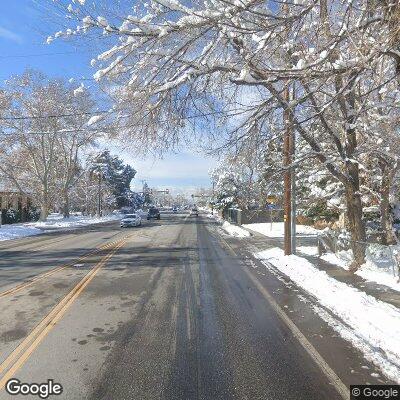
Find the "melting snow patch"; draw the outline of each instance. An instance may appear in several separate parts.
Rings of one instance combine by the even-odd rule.
[[[366,294],[329,276],[326,272],[318,270],[307,260],[301,257],[293,255],[285,257],[282,249],[273,248],[254,254],[258,259],[265,260],[265,264],[269,269],[271,264],[305,290],[314,296],[320,305],[340,319],[333,318],[327,311],[318,306],[316,310],[321,317],[347,340],[364,353],[365,357],[379,367],[383,373],[391,379],[400,383],[400,309]]]

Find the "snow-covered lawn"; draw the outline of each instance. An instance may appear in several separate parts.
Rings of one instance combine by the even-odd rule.
[[[400,284],[399,277],[393,273],[392,266],[387,257],[382,257],[381,261],[375,254],[373,254],[368,250],[366,256],[366,261],[356,273],[358,275],[367,281],[373,282],[387,286],[397,291],[400,291]],[[333,264],[348,270],[351,262],[350,258],[345,258],[340,254],[326,253],[321,258]]]
[[[318,270],[307,260],[301,257],[293,255],[285,257],[282,249],[274,248],[254,254],[257,258],[263,260],[267,268],[271,268],[270,264],[287,276],[299,286],[314,296],[318,303],[314,308],[325,321],[343,337],[364,353],[365,357],[379,367],[386,376],[400,383],[400,309],[377,299],[357,289],[330,277],[326,272]],[[334,314],[338,319],[332,317],[326,310]]]
[[[394,267],[394,261],[387,246],[379,245],[370,245],[366,253],[366,263],[355,273],[367,281],[373,282],[387,286],[397,291],[400,291],[400,283],[399,278],[397,275],[397,267]],[[351,250],[342,250],[335,253],[330,253],[323,254],[320,258],[327,262],[348,270],[353,259]],[[318,250],[316,246],[298,246],[297,249],[298,253],[314,256],[318,256]],[[393,273],[393,266],[395,270]]]
[[[0,229],[0,241],[35,235],[51,230],[60,230],[77,227],[117,220],[121,218],[121,214],[112,214],[100,218],[87,216],[77,215],[72,216],[69,218],[64,219],[61,214],[53,213],[55,214],[50,214],[47,220],[43,222],[32,222],[20,224],[2,225]]]
[[[222,228],[229,234],[233,236],[239,237],[241,238],[250,236],[250,234],[247,230],[240,227],[241,226],[234,225],[226,221],[224,221],[222,225]]]
[[[264,223],[244,224],[243,227],[250,229],[271,238],[283,238],[284,234],[284,222],[275,222],[273,223]],[[296,233],[302,235],[316,235],[319,231],[310,226],[302,225],[296,225]]]

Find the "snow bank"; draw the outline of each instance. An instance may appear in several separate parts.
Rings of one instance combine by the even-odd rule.
[[[399,277],[394,276],[393,273],[387,270],[380,268],[375,264],[369,261],[368,261],[355,273],[363,278],[363,279],[387,286],[395,290],[400,292],[400,282]]]
[[[30,227],[22,225],[2,225],[0,228],[0,241],[15,239],[22,237],[30,236],[35,235],[42,233],[42,230],[32,227]]]
[[[26,226],[42,228],[42,229],[61,228],[70,228],[84,226],[94,224],[102,223],[110,221],[117,220],[121,218],[121,214],[112,214],[102,217],[94,217],[78,215],[72,216],[68,218],[63,218],[62,214],[54,213],[55,214],[50,214],[46,221],[42,222],[37,222],[25,224]]]
[[[307,255],[316,256],[318,255],[318,250],[317,246],[297,246],[296,249],[296,251]]]
[[[338,266],[343,268],[344,269],[348,270],[351,263],[351,260],[348,259],[346,255],[346,258],[341,258],[336,255],[337,254],[331,253],[325,253],[327,254],[323,254],[320,258],[327,262]]]
[[[222,225],[222,228],[229,234],[233,236],[239,237],[241,238],[250,236],[250,233],[246,230],[242,228],[239,226],[233,225],[226,221],[224,221]]]
[[[284,238],[284,222],[275,222],[273,223],[264,223],[244,224],[243,226],[271,238]],[[297,225],[296,230],[297,234],[304,235],[315,235],[319,232],[314,228],[309,226],[303,225]]]
[[[315,307],[319,315],[347,340],[364,353],[365,357],[379,367],[386,376],[400,383],[400,310],[390,304],[383,302],[329,276],[326,272],[316,269],[310,262],[303,258],[295,255],[285,256],[282,250],[278,248],[273,248],[254,254],[258,259],[265,260],[264,264],[269,268],[271,264],[287,276],[298,285],[315,297],[319,304],[339,318],[333,321],[331,316],[323,309]]]
[[[215,219],[217,221],[221,222],[224,220],[217,214],[219,213],[214,212],[214,214],[208,213],[207,216],[208,218]]]
[[[376,252],[373,255],[370,249],[366,252],[366,261],[356,273],[358,275],[367,281],[368,281],[387,286],[396,291],[400,291],[400,284],[399,277],[394,275],[391,262],[386,257],[378,258]],[[348,270],[352,259],[346,252],[339,252],[338,256],[333,253],[328,253],[321,256],[322,259],[330,263],[338,266],[344,269]]]
[[[64,219],[61,214],[50,214],[47,220],[43,222],[33,222],[21,224],[2,225],[0,229],[0,241],[15,239],[40,234],[50,230],[60,230],[77,227],[117,220],[121,218],[121,214],[111,214],[102,218],[77,215]]]

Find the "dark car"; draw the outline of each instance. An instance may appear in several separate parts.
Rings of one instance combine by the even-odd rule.
[[[147,219],[147,220],[154,219],[160,219],[160,211],[156,208],[151,208],[148,210]]]

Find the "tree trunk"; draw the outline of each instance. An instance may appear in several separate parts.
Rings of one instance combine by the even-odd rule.
[[[64,202],[63,207],[63,218],[69,218],[70,216],[70,212],[69,195],[68,191],[67,189],[63,191],[63,198]]]
[[[381,166],[382,173],[381,190],[381,200],[380,204],[381,218],[381,227],[383,231],[382,238],[382,243],[385,245],[392,244],[396,242],[394,235],[393,229],[393,225],[391,213],[389,197],[390,195],[391,179],[390,172],[387,167],[388,166],[383,167]]]
[[[356,271],[361,265],[365,263],[366,237],[364,221],[363,222],[362,204],[360,194],[357,187],[352,184],[348,184],[346,188],[347,215],[351,237],[351,247],[354,257],[354,261],[349,269],[352,271]]]
[[[47,200],[44,200],[41,205],[40,220],[42,222],[46,221],[46,220],[48,216],[48,205]]]

